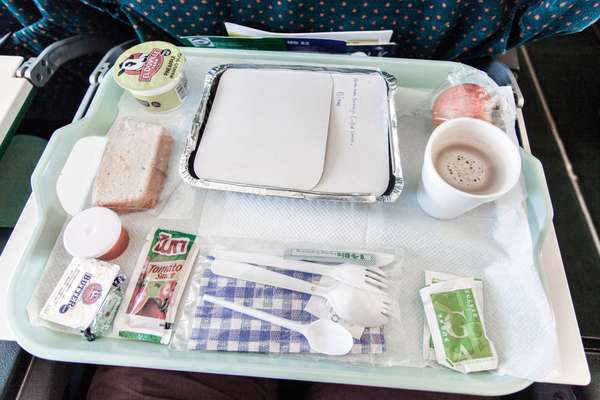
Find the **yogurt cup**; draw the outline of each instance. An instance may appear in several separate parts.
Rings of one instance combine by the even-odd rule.
[[[121,54],[115,64],[113,71],[115,81],[134,96],[138,102],[152,111],[160,112],[172,110],[181,105],[188,92],[187,80],[183,70],[186,60],[181,50],[171,43],[160,41],[152,41],[139,44],[130,48]]]

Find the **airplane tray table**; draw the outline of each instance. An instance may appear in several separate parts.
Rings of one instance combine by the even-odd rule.
[[[73,145],[81,137],[107,131],[116,117],[118,100],[123,91],[109,73],[103,81],[85,118],[58,130],[52,137],[32,177],[33,196],[38,210],[38,223],[15,270],[8,292],[8,318],[18,343],[29,352],[39,357],[62,361],[178,370],[364,385],[483,395],[499,395],[516,392],[532,384],[530,380],[488,373],[464,375],[439,366],[430,368],[400,367],[388,367],[310,359],[294,356],[220,352],[180,351],[149,343],[106,338],[90,343],[77,336],[61,333],[30,324],[26,311],[29,300],[67,216],[59,203],[55,189],[56,179]],[[207,66],[230,62],[273,63],[309,63],[315,65],[329,65],[379,68],[396,76],[399,85],[406,87],[436,89],[456,63],[448,62],[363,57],[197,49],[186,48],[183,53],[188,57],[201,57],[207,61]],[[527,208],[533,247],[537,257],[544,238],[551,225],[552,211],[542,167],[535,158],[524,155],[522,169],[528,191]]]

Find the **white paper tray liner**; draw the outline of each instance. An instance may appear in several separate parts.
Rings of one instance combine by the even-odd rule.
[[[413,116],[406,109],[398,119],[401,155],[406,182],[405,191],[396,203],[374,204],[351,204],[264,197],[224,192],[208,192],[205,201],[201,224],[203,235],[248,237],[269,240],[310,241],[361,247],[401,247],[405,249],[400,300],[407,354],[403,358],[408,359],[410,365],[423,366],[421,348],[424,314],[418,290],[424,286],[424,270],[430,270],[481,278],[484,283],[485,317],[488,334],[497,346],[500,362],[499,373],[537,380],[546,379],[556,373],[560,363],[554,317],[534,262],[522,183],[496,203],[482,206],[459,218],[448,221],[435,220],[421,211],[415,198],[425,146],[432,128],[429,117]],[[398,106],[414,103],[418,94],[424,99],[428,94],[408,90],[399,92]],[[386,332],[386,337],[394,332]],[[510,134],[515,137],[514,129]]]
[[[420,367],[425,365],[421,353],[423,322],[423,308],[417,291],[424,286],[424,269],[480,278],[484,281],[485,318],[488,335],[496,345],[500,360],[498,373],[535,380],[548,379],[556,373],[560,363],[554,317],[533,260],[532,246],[521,184],[496,203],[482,206],[454,220],[440,221],[429,217],[421,211],[416,201],[416,192],[425,145],[432,128],[429,118],[417,110],[412,113],[408,105],[423,104],[429,93],[412,89],[400,90],[397,97],[400,146],[406,189],[396,203],[374,204],[356,204],[322,201],[312,201],[193,189],[182,183],[177,175],[177,164],[199,97],[205,68],[195,68],[193,59],[185,67],[192,91],[183,106],[169,113],[155,114],[142,110],[131,96],[124,94],[119,105],[119,116],[133,116],[148,121],[164,122],[167,115],[172,121],[166,125],[174,136],[175,142],[165,189],[168,199],[158,210],[123,215],[123,223],[130,232],[131,242],[126,252],[116,261],[130,277],[146,233],[154,226],[196,232],[204,236],[227,236],[279,241],[320,242],[348,247],[403,248],[405,256],[401,286],[393,290],[399,297],[402,328],[386,329],[386,335],[398,335],[404,338],[406,345],[396,351],[399,364]],[[28,307],[28,311],[33,324],[51,326],[36,316],[71,258],[63,250],[61,234],[50,256],[47,267]],[[394,364],[386,357],[385,365]]]

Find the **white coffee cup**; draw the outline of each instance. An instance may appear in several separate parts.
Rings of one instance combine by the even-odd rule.
[[[422,209],[431,216],[440,219],[449,219],[454,218],[482,204],[496,200],[509,191],[519,180],[521,168],[521,160],[518,148],[503,131],[488,122],[471,118],[458,118],[444,122],[433,131],[426,146],[420,184],[417,194],[417,199]]]

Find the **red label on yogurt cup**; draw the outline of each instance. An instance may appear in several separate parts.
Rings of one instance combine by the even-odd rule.
[[[146,61],[141,69],[139,77],[140,81],[150,81],[153,76],[159,71],[163,63],[163,57],[162,50],[158,48],[154,48],[148,55]]]
[[[153,48],[148,54],[140,53],[134,53],[119,64],[119,75],[123,73],[127,75],[138,75],[139,81],[149,82],[152,78],[160,69],[164,61],[163,51],[159,48]]]

